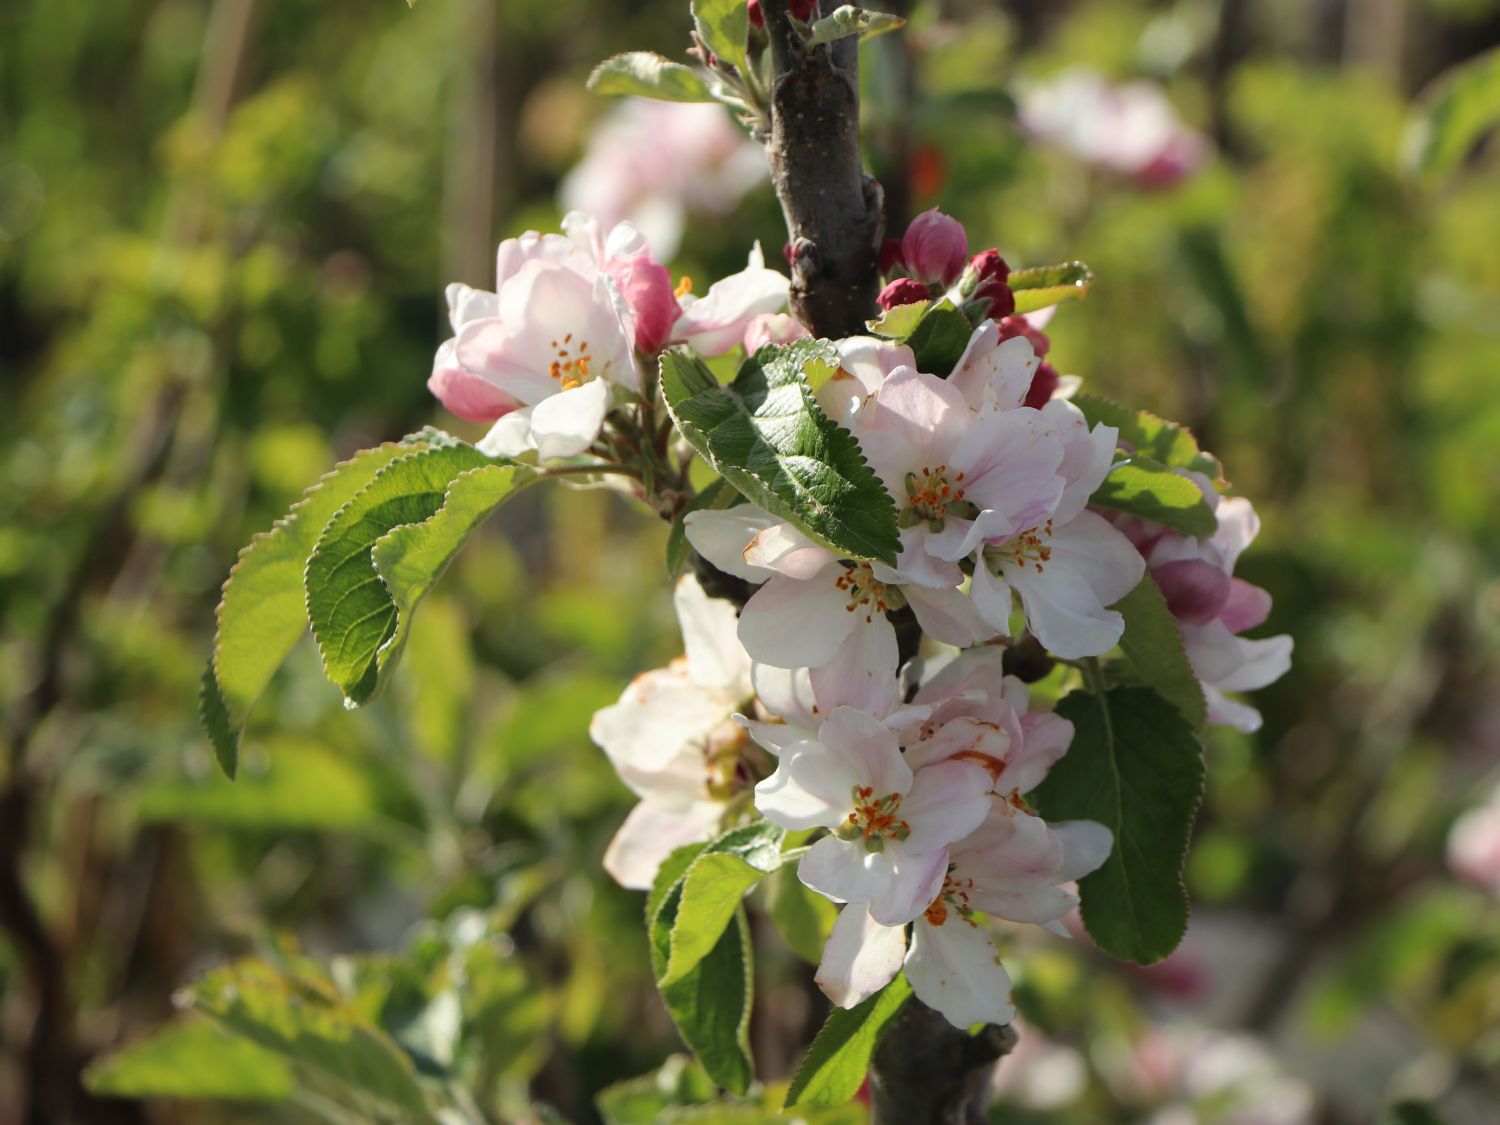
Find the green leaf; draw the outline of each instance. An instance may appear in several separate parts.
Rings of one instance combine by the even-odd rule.
[[[637,51],[612,56],[597,65],[587,81],[587,88],[597,94],[608,96],[634,95],[675,102],[708,102],[716,100],[708,80],[697,70],[650,52]]]
[[[1217,527],[1217,517],[1197,484],[1149,458],[1136,455],[1116,463],[1089,501],[1093,504],[1155,521],[1188,535],[1200,538],[1212,535]]]
[[[1084,263],[1075,261],[1066,263],[1011,271],[1006,282],[1015,296],[1015,313],[1022,314],[1042,309],[1069,299],[1080,299],[1086,296],[1093,281],[1092,271]]]
[[[660,987],[662,998],[683,1039],[715,1082],[738,1093],[744,1093],[753,1078],[753,1061],[749,1051],[748,1032],[753,986],[748,925],[742,908],[736,908],[733,924],[726,927],[706,956],[681,979]],[[653,972],[661,980],[670,960],[673,929],[682,900],[685,877],[702,846],[692,845],[676,850],[662,866],[648,898],[647,917]]]
[[[1178,710],[1149,688],[1113,687],[1102,696],[1080,691],[1071,692],[1056,706],[1056,713],[1074,723],[1075,735],[1070,748],[1030,798],[1047,820],[1092,819],[1114,832],[1114,848],[1103,866],[1080,881],[1081,913],[1087,931],[1101,948],[1117,957],[1148,965],[1170,954],[1186,930],[1189,904],[1182,878],[1191,825],[1202,794],[1204,773],[1200,744]]]
[[[1135,589],[1112,606],[1123,615],[1125,629],[1119,645],[1138,676],[1180,711],[1194,730],[1200,730],[1206,721],[1206,703],[1201,686],[1188,661],[1177,625],[1156,582],[1148,572]]]
[[[837,915],[837,909],[831,901],[804,885],[797,876],[794,867],[786,866],[774,873],[767,882],[767,911],[778,933],[797,956],[814,965],[820,963],[823,951]]]
[[[853,35],[859,35],[861,42],[905,26],[906,20],[888,13],[867,11],[845,3],[829,15],[812,22],[805,42],[810,47],[832,42]]]
[[[436,1125],[407,1053],[370,1021],[324,977],[310,972],[289,974],[264,961],[248,958],[212,971],[186,991],[192,1005],[234,1033],[340,1085],[356,1103],[380,1112],[378,1119],[410,1121]]]
[[[338,509],[369,484],[378,471],[410,449],[394,443],[363,451],[340,465],[306,491],[303,498],[270,531],[257,535],[241,553],[225,584],[217,612],[217,627],[212,656],[203,677],[199,711],[221,768],[231,779],[236,774],[239,742],[251,708],[308,626],[302,571],[325,525]]]
[[[663,988],[684,978],[709,954],[740,907],[742,898],[760,879],[780,866],[780,845],[785,831],[763,820],[756,824],[729,830],[705,847],[683,875],[681,897],[671,932],[668,965],[658,982]]]
[[[942,298],[928,307],[905,342],[913,351],[918,371],[945,378],[952,372],[968,345],[973,329],[967,317],[947,300]]]
[[[692,0],[691,11],[695,28],[700,39],[722,62],[726,62],[743,71],[746,65],[747,42],[749,31],[748,8],[747,0]]]
[[[1201,450],[1191,432],[1184,427],[1144,411],[1132,411],[1109,400],[1093,395],[1079,394],[1071,400],[1084,414],[1090,426],[1101,423],[1118,429],[1120,441],[1137,453],[1150,458],[1170,468],[1179,468],[1202,473],[1217,483],[1221,483],[1222,469],[1217,459]]]
[[[171,1023],[140,1040],[91,1063],[84,1075],[84,1085],[93,1093],[104,1096],[134,1098],[229,1099],[243,1101],[285,1100],[295,1092],[292,1068],[280,1057],[201,1018],[188,1018]]]
[[[383,685],[384,675],[406,638],[406,616],[440,573],[469,530],[498,503],[535,478],[533,470],[513,465],[497,465],[468,445],[427,449],[392,461],[329,521],[308,561],[304,577],[308,614],[328,678],[343,691],[349,705],[365,703]],[[377,570],[374,552],[379,541],[403,525],[421,524],[443,511],[449,487],[462,473],[481,469],[486,470],[459,488],[453,514],[435,522],[433,528],[396,537],[380,552],[395,584],[390,588]]]
[[[716,1096],[718,1088],[697,1063],[683,1055],[672,1055],[658,1071],[612,1085],[599,1093],[595,1099],[596,1105],[606,1125],[656,1125],[669,1108],[709,1102]]]
[[[867,322],[867,326],[871,333],[882,338],[902,343],[911,336],[921,319],[932,305],[933,301],[919,301],[885,310],[878,318]]]
[[[808,362],[836,359],[827,341],[799,341],[787,346],[767,345],[743,363],[732,385],[722,387],[702,361],[685,348],[670,348],[661,356],[661,386],[677,428],[717,472],[753,502],[791,523],[842,556],[893,564],[900,548],[894,504],[881,482],[867,464],[852,434],[823,415],[801,373]]]
[[[1431,180],[1437,180],[1452,173],[1462,164],[1482,135],[1500,125],[1500,47],[1491,49],[1446,72],[1420,96],[1403,141],[1403,161],[1410,172]]]
[[[912,989],[903,974],[898,974],[883,990],[851,1009],[835,1009],[814,1040],[792,1080],[786,1099],[786,1107],[825,1107],[838,1105],[855,1096],[864,1080],[872,1056],[882,1033],[910,997]]]
[[[742,499],[741,494],[723,478],[717,478],[707,485],[682,508],[673,519],[666,547],[666,561],[669,577],[678,574],[687,558],[688,548],[685,532],[685,518],[690,513],[703,510],[722,510],[732,507]]]

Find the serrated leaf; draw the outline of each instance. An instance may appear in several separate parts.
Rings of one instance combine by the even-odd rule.
[[[676,577],[687,557],[688,546],[685,533],[685,518],[690,513],[703,510],[722,510],[732,507],[742,499],[741,494],[725,480],[718,478],[707,485],[692,498],[673,519],[666,546],[666,561],[669,577]]]
[[[280,1057],[201,1018],[187,1018],[164,1026],[148,1036],[92,1062],[83,1076],[86,1088],[97,1095],[126,1098],[232,1099],[238,1101],[278,1101],[288,1099],[295,1090],[292,1067]]]
[[[812,22],[805,42],[810,47],[832,42],[853,35],[858,35],[862,42],[905,26],[906,20],[893,14],[869,11],[847,4],[836,9],[829,15]]]
[[[1450,174],[1464,161],[1482,135],[1500,125],[1500,47],[1491,49],[1447,71],[1420,96],[1403,141],[1403,162],[1412,173],[1434,180]]]
[[[1179,711],[1150,688],[1116,686],[1101,696],[1081,691],[1071,692],[1057,704],[1056,713],[1074,723],[1076,733],[1069,749],[1030,799],[1047,820],[1091,819],[1107,826],[1114,834],[1114,847],[1104,865],[1080,881],[1081,913],[1087,931],[1103,950],[1123,959],[1149,965],[1172,953],[1186,929],[1190,905],[1182,876],[1191,827],[1202,794],[1204,774],[1201,746]]]
[[[911,996],[911,988],[903,974],[898,974],[887,986],[852,1009],[835,1009],[814,1040],[793,1078],[786,1097],[786,1107],[827,1107],[839,1105],[855,1096],[864,1080],[872,1056],[882,1033]]]
[[[217,628],[211,659],[203,677],[199,711],[221,768],[231,779],[236,773],[239,741],[251,709],[308,626],[303,583],[304,567],[329,519],[392,461],[410,450],[390,443],[355,455],[314,484],[271,530],[256,536],[241,553],[225,584],[216,614]]]
[[[695,28],[700,39],[721,61],[729,63],[741,70],[745,68],[749,25],[747,0],[692,0],[691,12]]]
[[[684,1055],[672,1055],[658,1071],[608,1086],[595,1097],[595,1104],[606,1125],[655,1125],[663,1119],[663,1114],[675,1107],[688,1106],[711,1101],[719,1089],[699,1065]]]
[[[808,362],[835,360],[836,354],[826,341],[803,341],[784,346],[767,345],[745,361],[731,385],[722,387],[705,364],[685,348],[670,348],[661,356],[661,386],[677,428],[717,472],[753,502],[794,525],[841,556],[894,563],[900,547],[894,505],[879,478],[870,469],[852,434],[822,413],[801,373]]]
[[[921,316],[909,337],[904,341],[914,354],[918,371],[945,378],[950,374],[967,348],[973,329],[967,317],[946,299],[941,299],[930,305]]]
[[[1015,314],[1022,314],[1042,309],[1066,300],[1084,298],[1093,282],[1093,273],[1083,262],[1073,262],[1015,270],[1010,272],[1007,282],[1015,298]]]
[[[1217,459],[1200,449],[1195,438],[1187,428],[1145,411],[1132,411],[1102,397],[1080,393],[1071,400],[1084,414],[1091,427],[1101,423],[1118,429],[1120,441],[1133,451],[1150,458],[1170,468],[1179,468],[1202,473],[1217,484],[1221,483],[1222,469]]]
[[[867,327],[872,335],[902,343],[909,338],[926,312],[932,305],[932,301],[918,301],[886,310],[877,318],[867,322]]]
[[[488,464],[456,475],[448,486],[441,508],[425,522],[395,527],[376,541],[370,555],[397,614],[394,630],[377,652],[377,692],[385,680],[408,636],[412,612],[442,574],[470,534],[502,504],[540,478],[531,466]]]
[[[398,526],[426,522],[442,508],[449,484],[462,472],[493,464],[485,456],[466,444],[411,453],[390,462],[329,520],[308,560],[304,576],[308,617],[321,654],[326,676],[342,690],[348,703],[355,706],[368,700],[379,686],[379,653],[396,637],[399,610],[374,564],[372,553],[377,541]]]
[[[606,96],[634,95],[675,102],[710,102],[716,100],[713,90],[708,81],[699,71],[651,52],[637,51],[612,56],[597,65],[587,80],[587,88],[594,93]]]
[[[767,912],[778,933],[795,954],[811,964],[819,964],[838,911],[830,900],[805,886],[796,875],[795,868],[787,866],[774,873],[767,882]]]
[[[1196,483],[1149,458],[1137,455],[1116,463],[1089,501],[1092,504],[1159,522],[1184,534],[1200,538],[1212,535],[1217,527],[1217,517]]]
[[[681,896],[671,933],[667,967],[657,983],[664,988],[684,978],[708,955],[739,909],[742,898],[761,878],[780,867],[780,846],[785,834],[783,829],[764,821],[729,830],[707,845],[683,874]]]
[[[1206,721],[1206,703],[1201,686],[1186,656],[1178,626],[1156,582],[1148,572],[1135,589],[1111,606],[1124,617],[1124,633],[1120,642],[1121,649],[1138,676],[1180,711],[1194,730],[1200,730]]]
[[[232,1032],[323,1076],[350,1094],[352,1103],[378,1107],[386,1119],[436,1124],[408,1056],[390,1037],[367,1020],[328,980],[317,976],[286,973],[264,961],[248,958],[212,971],[186,990],[191,1005]]]

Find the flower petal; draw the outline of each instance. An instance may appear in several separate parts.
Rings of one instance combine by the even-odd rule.
[[[883,988],[899,971],[906,953],[906,937],[904,926],[882,926],[872,920],[865,904],[851,904],[841,911],[833,927],[814,981],[837,1007],[851,1008]]]
[[[966,1029],[977,1023],[1010,1023],[1016,1015],[1009,998],[1011,983],[987,932],[950,911],[947,921],[938,927],[920,919],[914,928],[913,943],[905,963],[905,972],[918,999],[941,1013],[953,1026]]]

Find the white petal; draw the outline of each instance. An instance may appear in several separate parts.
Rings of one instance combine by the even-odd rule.
[[[688,513],[684,520],[685,536],[696,552],[721,571],[754,583],[764,582],[774,571],[749,565],[745,560],[745,551],[758,533],[782,521],[752,505],[743,504],[727,510],[702,510]]]
[[[772,822],[792,830],[836,826],[843,823],[853,807],[852,791],[858,786],[868,784],[869,770],[859,757],[831,751],[816,742],[803,740],[784,747],[777,769],[755,787],[755,806]]]
[[[784,669],[772,665],[752,664],[752,679],[756,694],[764,708],[790,725],[814,732],[821,722],[808,668]]]
[[[900,969],[906,952],[906,939],[904,926],[884,927],[872,921],[864,904],[851,904],[841,911],[833,927],[815,978],[816,983],[835,1005],[842,1008],[851,1008],[886,986]]]
[[[534,407],[531,414],[531,435],[542,460],[567,457],[585,452],[598,437],[609,405],[610,385],[601,379],[594,379],[577,387],[566,390],[545,399]]]
[[[1021,336],[999,342],[999,326],[992,320],[985,320],[971,335],[968,345],[949,380],[960,392],[971,407],[976,410],[988,406],[1009,410],[1020,407],[1029,391],[1039,361],[1028,340]]]
[[[840,706],[849,706],[876,718],[884,718],[899,702],[899,682],[897,678],[899,655],[894,628],[855,627],[836,655],[810,672],[809,682],[818,707],[825,714]]]
[[[740,614],[739,637],[754,660],[789,668],[821,665],[834,657],[854,627],[893,629],[882,614],[867,621],[863,615],[848,610],[848,595],[834,584],[840,569],[832,567],[807,582],[775,574],[747,602]]]
[[[1010,1023],[1016,1016],[1009,998],[1011,984],[987,933],[950,911],[946,922],[938,927],[920,919],[914,928],[913,944],[905,964],[906,975],[919,999],[942,1014],[954,1026],[965,1029],[977,1023]]]
[[[476,446],[483,454],[494,457],[516,457],[536,447],[531,436],[531,420],[532,408],[528,407],[510,413],[498,419]]]
[[[820,838],[798,864],[798,877],[805,885],[838,902],[866,902],[887,890],[893,877],[890,851],[870,852],[861,843],[843,841],[832,835]]]
[[[919,769],[914,776],[910,791],[901,803],[900,812],[912,831],[904,846],[915,852],[931,851],[963,838],[983,823],[990,806],[990,773],[977,762],[949,760]]]
[[[941,589],[907,586],[903,590],[923,630],[936,639],[963,649],[989,639],[998,632],[990,622],[974,612],[969,599],[956,589]]]
[[[703,297],[689,304],[677,321],[673,331],[673,342],[686,342],[703,356],[719,355],[741,342],[747,325],[756,315],[778,311],[785,305],[789,289],[789,280],[779,272],[765,268],[757,245],[745,270],[714,283]]]
[[[700,744],[729,717],[730,709],[722,695],[692,683],[681,663],[667,668],[644,673],[631,682],[617,703],[596,712],[590,724],[590,737],[602,748],[628,784],[636,785],[638,775],[663,771],[686,745]]]
[[[1071,403],[1061,399],[1052,399],[1043,408],[1043,413],[1054,425],[1066,452],[1060,471],[1067,483],[1054,515],[1055,521],[1060,524],[1073,519],[1085,506],[1111,469],[1118,440],[1118,429],[1099,424],[1090,431],[1082,411]]]
[[[677,584],[674,594],[674,604],[683,635],[687,669],[690,680],[704,687],[717,690],[737,702],[751,694],[750,660],[737,636],[737,614],[731,602],[707,596],[695,576],[685,575]]]
[[[661,864],[678,846],[711,839],[724,810],[722,804],[698,802],[685,807],[670,807],[647,800],[641,802],[631,811],[605,851],[603,867],[622,886],[632,889],[649,890]]]
[[[1059,881],[1073,882],[1099,869],[1109,857],[1114,845],[1113,833],[1106,826],[1093,821],[1080,820],[1055,823],[1049,826],[1062,845],[1063,851],[1062,867],[1057,874]]]
[[[870,896],[869,907],[872,918],[880,924],[891,926],[901,925],[918,917],[941,891],[949,861],[948,849],[944,848],[929,852],[915,853],[900,844],[888,845],[883,855],[887,862],[885,886],[878,892]]]
[[[900,750],[895,734],[871,716],[847,706],[839,706],[832,711],[819,730],[818,741],[826,757],[842,759],[854,779],[853,784],[872,788],[876,797],[892,794],[907,794],[913,784],[913,775]]]

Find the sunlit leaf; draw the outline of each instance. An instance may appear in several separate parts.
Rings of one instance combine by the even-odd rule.
[[[725,832],[703,849],[684,874],[681,897],[671,935],[668,965],[658,982],[664,987],[684,978],[708,955],[740,907],[742,898],[760,879],[780,866],[780,844],[785,832],[766,821]]]
[[[1447,71],[1422,94],[1415,108],[1403,142],[1403,159],[1409,170],[1425,178],[1438,179],[1457,169],[1483,134],[1500,126],[1500,47],[1491,49]]]
[[[1101,423],[1118,429],[1120,442],[1128,448],[1170,468],[1180,468],[1201,473],[1218,483],[1222,475],[1222,469],[1216,458],[1200,449],[1195,438],[1187,428],[1145,411],[1134,411],[1095,395],[1081,394],[1073,397],[1072,402],[1081,409],[1091,426]]]
[[[126,1098],[232,1099],[240,1101],[283,1100],[291,1096],[295,1089],[292,1067],[282,1058],[203,1019],[190,1017],[173,1022],[144,1038],[93,1062],[84,1075],[85,1086],[94,1094]]]
[[[835,1009],[817,1035],[792,1080],[786,1099],[787,1108],[836,1106],[854,1097],[864,1080],[872,1057],[881,1035],[911,996],[911,988],[903,974],[898,974],[883,990],[851,1009]]]
[[[634,95],[675,102],[706,102],[715,100],[713,91],[705,77],[699,71],[650,52],[638,51],[616,55],[598,64],[587,81],[587,88],[600,95],[613,96]]]
[[[1015,297],[1015,313],[1022,314],[1042,309],[1066,300],[1079,299],[1087,295],[1093,281],[1092,271],[1083,262],[1074,262],[1014,270],[1010,272],[1007,282]]]
[[[1193,481],[1144,456],[1135,455],[1116,463],[1090,499],[1091,504],[1159,522],[1184,534],[1202,538],[1213,534],[1217,527],[1217,518],[1203,493]]]

